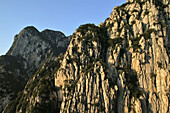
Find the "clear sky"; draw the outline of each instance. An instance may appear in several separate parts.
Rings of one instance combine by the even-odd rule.
[[[104,22],[105,19],[109,17],[112,11],[115,6],[118,6],[126,2],[126,0],[0,0],[0,55],[2,55],[6,53],[12,44],[15,35],[17,34],[24,28],[31,25],[36,27],[39,31],[41,31],[45,29],[50,29],[63,32],[66,36],[73,34],[73,33],[80,25],[88,23],[93,23],[97,25],[102,22]]]

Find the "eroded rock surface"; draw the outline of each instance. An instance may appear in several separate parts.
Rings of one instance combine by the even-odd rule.
[[[15,97],[17,93],[23,89],[25,85],[28,80],[40,67],[47,59],[52,53],[54,57],[61,53],[65,52],[68,46],[70,39],[68,38],[62,33],[58,31],[46,30],[39,32],[36,28],[32,26],[27,26],[29,27],[24,28],[20,33],[15,36],[13,44],[9,51],[8,51],[6,55],[2,56],[0,56],[0,81],[1,79],[0,88],[1,95],[0,98],[0,112],[6,105],[9,101]]]
[[[24,28],[19,34],[15,36],[15,39],[13,44],[9,51],[8,50],[7,55],[18,56],[20,56],[26,60],[26,62],[25,67],[28,72],[27,72],[29,75],[30,77],[39,67],[50,55],[52,53],[55,55],[59,55],[57,54],[61,53],[65,52],[68,46],[69,42],[70,39],[68,38],[62,33],[58,31],[46,30],[40,32],[35,28],[33,26],[29,26],[29,27]]]
[[[51,102],[51,90],[50,92],[43,94],[38,93],[38,86],[33,86],[33,91],[27,90],[27,87],[36,81],[39,81],[38,84],[42,84],[39,80],[45,76],[48,78],[48,76],[53,78],[45,79],[46,82],[53,81],[52,87],[56,88],[52,94],[56,94],[56,95],[53,101],[57,102],[58,108],[52,107],[53,111],[43,111],[47,113],[64,112],[80,112],[96,113],[100,112],[107,113],[131,113],[135,112],[140,113],[166,113],[170,112],[169,104],[170,96],[170,84],[169,79],[170,81],[169,46],[170,41],[169,28],[170,17],[169,12],[169,1],[165,0],[162,1],[158,0],[128,0],[128,2],[120,6],[114,8],[109,18],[105,20],[106,21],[98,26],[91,24],[82,25],[78,28],[73,35],[67,50],[57,64],[58,64],[55,69],[51,69],[51,63],[47,66],[43,66],[44,70],[43,75],[41,72],[37,71],[35,78],[30,79],[25,88],[18,98],[9,104],[4,112],[8,112],[12,110],[17,113],[25,112],[27,113],[38,107],[37,113],[42,111],[38,108],[45,109],[46,103]],[[42,101],[41,100],[41,96],[49,96]],[[44,87],[49,87],[49,84],[44,84]],[[30,93],[35,93],[36,97],[32,94],[26,95]],[[46,76],[48,72],[50,72],[50,75]],[[14,107],[10,106],[16,103]]]

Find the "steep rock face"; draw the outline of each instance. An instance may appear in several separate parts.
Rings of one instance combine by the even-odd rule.
[[[47,65],[40,69],[44,69],[43,74],[39,71],[35,74],[35,78],[30,80],[22,93],[14,101],[9,104],[4,112],[10,112],[10,110],[17,113],[26,112],[32,112],[36,108],[35,112],[61,112],[59,113],[68,112],[81,112],[96,113],[100,112],[113,113],[131,113],[135,112],[140,113],[168,113],[170,110],[169,106],[170,84],[170,69],[168,52],[169,46],[169,22],[170,18],[169,11],[169,1],[148,1],[133,0],[113,9],[113,11],[109,18],[103,23],[101,23],[98,27],[92,24],[83,25],[78,28],[73,35],[67,50],[62,59],[56,62],[58,64],[55,69],[51,69],[51,65]],[[38,79],[38,84],[43,84],[39,81],[43,76],[47,76],[46,82],[52,81],[54,89],[45,93],[45,95],[39,92],[39,86],[31,86],[32,91],[27,88]],[[51,91],[55,96],[53,102],[58,104],[58,108],[54,105],[49,104],[54,111],[45,111],[46,105],[50,100]],[[49,87],[49,84],[44,84],[44,87]],[[46,74],[50,68],[50,75]],[[48,97],[41,101],[43,96]]]
[[[24,90],[18,94],[17,98],[8,104],[4,111],[6,113],[47,113],[54,113],[59,112],[61,103],[58,96],[57,91],[58,90],[60,90],[55,87],[54,80],[54,78],[53,73],[57,71],[59,67],[63,57],[62,53],[59,57],[54,57],[50,56],[46,61],[35,74],[36,75],[33,75],[27,83]]]
[[[22,57],[27,61],[25,65],[25,69],[27,70],[27,73],[31,76],[35,70],[37,70],[39,67],[52,52],[54,55],[58,55],[60,53],[65,52],[69,43],[69,39],[62,33],[58,31],[46,30],[40,32],[35,28],[31,26],[28,27],[24,28],[19,34],[15,36],[15,39],[13,44],[9,51],[8,50],[7,55],[17,56],[21,56]]]
[[[169,18],[169,2],[154,1],[154,2],[147,1],[145,2],[138,1],[136,2],[128,2],[114,9],[110,17],[103,24],[99,24],[102,29],[106,28],[110,39],[107,39],[107,35],[102,36],[104,30],[98,32],[99,28],[91,27],[92,26],[80,27],[75,33],[75,38],[73,38],[64,57],[61,67],[55,76],[55,84],[57,87],[62,86],[63,95],[63,99],[60,112],[120,112],[118,113],[127,112],[158,112],[162,113],[169,112],[169,70],[168,44]],[[109,43],[104,46],[101,43]],[[109,45],[107,50],[102,48],[106,48]]]
[[[83,25],[78,28],[73,36],[69,46],[67,50],[60,68],[59,69],[55,76],[55,85],[58,87],[62,86],[62,92],[63,100],[61,106],[60,112],[87,112],[85,111],[92,112],[109,111],[109,107],[113,107],[110,103],[109,99],[114,99],[114,97],[108,97],[105,95],[114,95],[114,88],[109,89],[110,86],[109,81],[106,77],[105,70],[106,72],[105,62],[104,60],[106,57],[105,51],[107,50],[107,46],[105,41],[108,39],[107,34],[107,32],[100,28],[94,25],[86,24],[88,25]]]
[[[23,89],[26,82],[27,79],[28,81],[28,75],[27,77],[25,71],[26,71],[23,67],[23,63],[22,65],[23,59],[18,58],[13,56],[9,56],[5,55],[6,56],[0,56],[0,81],[1,79],[0,86],[0,111],[2,110],[15,94],[17,94],[17,92]],[[24,75],[26,76],[23,76]]]
[[[17,93],[23,89],[27,81],[34,73],[46,60],[52,53],[54,57],[60,54],[65,52],[68,46],[70,39],[71,38],[68,38],[62,33],[58,31],[46,30],[40,32],[35,28],[31,26],[24,28],[19,34],[15,36],[14,41],[12,46],[5,56],[1,56],[0,59],[0,78],[2,81],[0,86],[2,94],[0,98],[0,113],[6,105],[11,99],[15,97]],[[9,89],[7,90],[4,89]]]
[[[168,46],[169,41],[170,43],[168,32],[170,31],[169,27],[169,17],[170,19],[169,10],[169,2],[167,1],[162,2],[158,1],[151,2],[147,1],[148,2],[142,2],[138,1],[138,2],[131,3],[129,2],[121,6],[114,9],[110,17],[106,20],[104,24],[108,28],[108,32],[110,36],[113,40],[120,38],[127,40],[127,42],[119,45],[114,49],[110,47],[107,54],[108,58],[109,70],[108,74],[112,75],[114,70],[117,68],[120,70],[115,71],[118,72],[116,79],[117,78],[118,93],[121,95],[116,97],[120,103],[117,108],[119,112],[129,112],[132,110],[128,108],[129,104],[133,105],[132,107],[134,111],[139,112],[157,112],[164,113],[169,111],[169,86],[170,88],[169,79],[169,72],[168,65],[169,67]],[[139,81],[139,87],[143,90],[143,94],[140,98],[135,100],[129,96],[127,90],[132,86],[124,84],[128,81],[128,78],[122,74],[120,74],[122,70],[121,71],[120,67],[124,69],[126,66],[131,68],[132,70],[136,71],[137,77]]]
[[[128,65],[128,58],[123,58],[126,51],[125,49],[126,45],[125,39],[121,38],[111,39],[108,37],[106,29],[97,27],[95,25],[91,25],[87,24],[79,27],[76,31],[72,38],[72,39],[61,64],[61,66],[58,71],[55,75],[55,83],[56,87],[62,87],[60,94],[63,100],[61,105],[60,112],[104,112],[127,112],[135,110],[130,106],[134,105],[135,100],[139,101],[139,97],[143,95],[144,92],[140,86],[139,87],[137,72]],[[120,59],[124,59],[124,66],[121,67]],[[143,111],[140,104],[138,110]],[[111,58],[113,54],[115,59]],[[120,72],[117,70],[121,70]],[[117,49],[114,51],[112,50]]]

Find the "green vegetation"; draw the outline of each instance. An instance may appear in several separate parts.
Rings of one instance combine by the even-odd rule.
[[[156,76],[157,75],[152,72],[150,74],[151,79],[152,78],[155,78]]]
[[[161,25],[163,23],[163,19],[159,19],[161,20],[158,20],[158,22],[154,22],[154,25],[158,25],[157,24]]]
[[[140,37],[136,37],[138,38],[130,38],[130,39],[132,42],[132,47],[134,50],[135,51],[141,47],[141,45],[139,45]]]
[[[65,98],[67,95],[72,95],[73,93],[74,91],[75,93],[75,89],[77,85],[80,78],[80,76],[76,76],[78,77],[75,79],[66,79],[64,82],[64,89],[63,89],[65,93],[64,94]],[[67,89],[69,93],[67,94],[66,95],[66,91]]]
[[[144,91],[143,90],[139,88],[138,77],[137,76],[137,72],[134,70],[129,69],[127,68],[122,69],[125,71],[125,76],[126,80],[125,83],[128,87],[129,91],[130,89],[131,95],[132,96],[136,99],[143,95]]]
[[[144,1],[143,3],[141,0],[135,0],[133,1],[139,4],[142,5],[146,2]]]
[[[136,17],[137,20],[142,20],[141,15],[139,13]]]
[[[153,33],[157,34],[157,31],[154,29],[149,29],[145,30],[145,32],[139,37],[143,36],[145,36],[143,37],[147,40],[150,39],[150,35]]]
[[[67,58],[67,63],[69,63],[73,64],[74,62],[78,65],[80,65],[81,64],[77,56],[78,55],[75,55],[71,57],[70,55],[68,60]],[[81,54],[80,52],[79,54]],[[64,70],[64,69],[63,68],[63,70]]]
[[[87,44],[92,42],[93,41],[100,42],[103,46],[108,38],[107,33],[107,32],[104,27],[102,28],[103,27],[98,27],[93,24],[87,24],[80,26],[77,30],[77,32],[82,32],[80,33],[84,36],[78,38],[79,41],[82,41]]]
[[[125,72],[125,76],[126,80],[124,82],[127,86],[131,93],[130,95],[131,99],[133,97],[136,99],[134,100],[138,99],[140,99],[138,98],[144,94],[144,90],[139,87],[138,76],[136,71],[131,69],[127,67],[117,67],[117,70],[120,72],[121,71]]]
[[[158,22],[154,22],[154,25],[161,25],[162,27],[163,28],[167,26],[167,24],[163,21],[165,20],[162,19],[158,20]]]
[[[77,32],[81,32],[83,34],[81,35],[85,35],[89,30],[96,32],[94,31],[98,32],[95,30],[98,30],[98,27],[93,24],[84,24],[86,25],[81,25],[77,30]]]
[[[122,5],[117,7],[116,10],[119,11],[124,9],[127,5],[131,4],[131,2],[127,2],[123,4]]]
[[[19,92],[16,99],[10,102],[9,103],[6,110],[6,113],[15,113],[16,112],[16,108],[19,102],[19,100],[21,97],[21,92]]]
[[[115,47],[116,44],[121,45],[123,40],[124,39],[120,37],[116,37],[118,38],[110,39],[107,41],[110,46]]]
[[[167,5],[162,2],[164,1],[160,0],[153,0],[155,1],[155,5],[160,9],[158,10],[164,10],[164,8],[168,7],[168,3]]]
[[[131,25],[133,25],[137,22],[135,20],[131,22]]]
[[[134,50],[134,51],[138,52],[135,50],[137,50],[142,46],[138,44],[140,43],[139,42],[142,36],[146,39],[145,40],[151,39],[149,38],[152,36],[149,36],[153,33],[157,34],[157,31],[154,29],[146,29],[148,30],[144,30],[146,31],[138,37],[134,38],[130,38],[130,39],[132,42],[132,47]]]
[[[123,27],[119,27],[122,18],[115,21],[118,22],[118,27],[117,31],[120,33],[118,37],[111,39],[108,36],[106,29],[112,30],[113,23],[106,24],[105,22],[101,27],[98,27],[93,24],[86,24],[81,26],[76,30],[83,36],[78,38],[78,41],[80,41],[89,48],[94,48],[91,42],[98,42],[101,46],[99,50],[101,54],[96,58],[88,56],[88,51],[87,49],[82,52],[78,52],[78,46],[76,43],[72,48],[72,52],[73,50],[74,55],[69,57],[66,63],[70,65],[76,62],[80,66],[80,60],[78,56],[83,54],[87,56],[82,60],[85,60],[81,66],[82,70],[78,70],[84,72],[79,75],[72,79],[66,79],[64,82],[64,96],[68,97],[72,97],[76,90],[78,82],[79,82],[80,76],[85,75],[86,78],[88,74],[94,76],[96,75],[93,72],[95,66],[103,66],[106,77],[108,79],[110,88],[114,88],[117,83],[115,82],[107,76],[106,67],[107,69],[106,58],[106,53],[109,46],[113,47],[115,49],[116,44],[121,46],[123,42],[128,37],[125,32],[125,38],[120,37],[123,28],[127,28],[133,36],[133,31],[129,29],[132,28],[132,25],[136,24],[136,20],[131,22],[131,26],[127,24],[128,22],[125,23]],[[61,104],[56,98],[51,98],[50,96],[53,92],[58,93],[54,85],[54,73],[59,69],[60,65],[60,61],[63,58],[59,57],[57,61],[51,59],[44,64],[31,79],[28,83],[25,88],[24,93],[22,92],[18,94],[17,98],[8,105],[7,113],[15,112],[21,110],[24,112],[39,113],[50,112],[52,113],[57,111],[58,107],[58,103]],[[127,50],[120,48],[120,55],[118,61],[118,66],[116,68],[120,74],[125,73],[125,79],[123,79],[124,83],[128,88],[130,92],[130,101],[134,96],[135,100],[144,94],[144,90],[140,89],[138,80],[138,76],[136,71],[131,69],[131,67],[123,66],[128,64],[121,62],[124,57]],[[128,39],[132,41],[132,47],[136,53],[140,47],[139,42],[142,36],[147,40],[151,38],[150,34],[155,33],[156,35],[157,31],[154,29],[147,29],[143,34],[138,37]],[[99,111],[104,111],[105,107],[99,103],[94,103],[90,106],[99,107]],[[128,2],[116,8],[116,9],[120,14],[120,10],[123,10],[131,2]],[[75,42],[76,33],[74,33],[72,43],[73,44],[78,42]],[[133,0],[139,4],[145,3],[140,0]],[[150,74],[151,79],[157,76],[152,72]],[[76,103],[76,105],[79,101],[83,104],[87,104],[85,100],[80,101],[79,99]],[[40,98],[42,102],[40,103],[36,102],[36,97]],[[157,62],[159,68],[162,68],[162,62]],[[148,15],[150,11],[146,10],[143,15]],[[99,78],[99,86],[101,89],[101,78]],[[134,9],[131,13],[139,12],[138,10]],[[137,19],[141,19],[140,14],[137,17]],[[67,102],[72,99],[73,98],[68,98]],[[154,24],[160,24],[162,21]],[[65,107],[69,106],[67,103]],[[39,48],[42,45],[38,45]],[[63,67],[62,70],[66,70]],[[4,94],[1,91],[0,94]],[[54,107],[56,109],[50,109]],[[110,19],[109,17],[106,21]],[[170,53],[170,50],[167,52]],[[136,105],[131,105],[134,106]]]
[[[78,48],[78,47],[77,43],[76,45],[74,45],[72,49],[73,53],[76,52],[77,52]]]
[[[144,15],[145,16],[149,14],[149,11],[147,10],[145,10]]]
[[[54,85],[54,81],[53,72],[55,72],[60,66],[60,59],[61,61],[63,57],[62,55],[56,59],[52,57],[49,57],[45,63],[43,65],[28,82],[23,92],[18,93],[17,98],[13,101],[7,106],[7,113],[11,113],[20,111],[22,108],[22,112],[39,113],[52,113],[57,111],[58,109],[58,107],[57,106],[61,103],[55,98],[54,100],[54,96],[52,99],[50,96],[52,93],[57,91]],[[37,102],[36,99],[37,97],[41,99],[41,103]],[[33,104],[34,102],[35,104],[35,105]],[[47,102],[48,100],[48,104]]]
[[[162,66],[162,62],[157,61],[157,64],[159,68],[164,68]]]
[[[170,50],[169,48],[168,53],[170,56]]]

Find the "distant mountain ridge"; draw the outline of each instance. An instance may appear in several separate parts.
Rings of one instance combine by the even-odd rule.
[[[55,32],[46,30],[38,33],[36,29],[18,36],[21,38],[16,37],[16,44],[14,40],[14,46],[9,50],[8,55],[19,56],[14,54],[17,53],[23,58],[25,62],[31,61],[25,64],[28,70],[30,78],[22,91],[17,94],[16,98],[8,103],[3,112],[4,113],[68,113],[72,112],[79,113],[156,113],[170,113],[170,107],[169,105],[170,101],[170,44],[170,23],[170,0],[127,0],[126,3],[114,8],[109,18],[108,18],[98,26],[90,24],[81,25],[73,34],[70,38],[66,38],[62,33],[59,33],[59,40],[55,43]],[[61,47],[65,48],[58,53],[51,55],[59,50],[62,50]],[[28,40],[32,43],[29,47]],[[37,68],[30,68],[29,65],[30,65]],[[36,42],[41,45],[39,50],[39,47]],[[39,55],[40,51],[44,54]],[[29,70],[34,70],[34,73]],[[36,48],[35,50],[29,48]],[[27,37],[26,34],[30,34]]]
[[[47,59],[49,55],[53,52],[53,54],[57,55],[60,53],[65,52],[66,49],[70,39],[69,39],[62,33],[58,31],[48,30],[47,29],[41,32],[39,32],[36,28],[32,26],[27,26],[29,27],[24,28],[19,34],[15,36],[13,44],[9,51],[8,50],[7,55],[18,56],[20,56],[24,58],[27,62],[27,63],[26,67],[28,71],[33,69],[34,67],[37,71],[38,67],[44,62],[41,60]],[[27,72],[30,73],[30,77],[33,73]]]
[[[12,98],[16,96],[17,93],[23,89],[26,83],[31,76],[35,73],[51,54],[55,56],[66,51],[67,47],[69,43],[70,39],[68,38],[62,33],[58,31],[48,30],[47,29],[41,32],[39,32],[36,28],[32,26],[27,26],[29,27],[24,28],[21,32],[14,37],[14,41],[11,47],[5,56],[0,56],[0,78],[2,81],[0,84],[2,85],[2,89],[0,89],[2,93],[1,97],[0,98],[0,106],[1,104],[0,111],[5,107],[5,106]],[[6,91],[7,88],[10,91]]]

